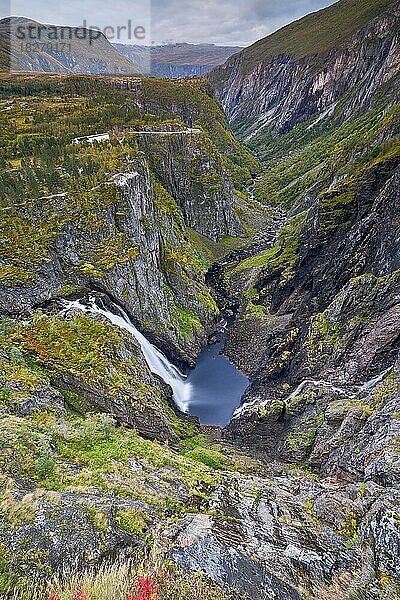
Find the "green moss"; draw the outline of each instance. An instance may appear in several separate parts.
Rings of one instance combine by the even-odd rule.
[[[223,466],[224,462],[224,458],[220,451],[202,447],[198,447],[185,453],[186,457],[197,462],[201,463],[214,470],[219,469]]]
[[[328,235],[331,231],[347,225],[352,215],[351,211],[351,207],[355,200],[356,194],[357,186],[353,185],[347,187],[342,193],[332,192],[327,192],[321,196],[320,207],[320,231],[322,235]]]
[[[398,378],[394,370],[387,376],[387,377],[383,383],[378,387],[373,396],[372,401],[374,407],[378,409],[384,406],[387,402],[400,388],[400,383]]]
[[[8,593],[11,585],[12,585],[12,572],[11,567],[10,560],[7,559],[8,553],[4,545],[0,543],[0,592]]]
[[[44,480],[48,478],[53,474],[55,467],[55,461],[53,455],[48,448],[44,448],[39,456],[35,462],[35,467],[36,473],[39,479]]]
[[[79,270],[81,274],[98,279],[101,279],[104,275],[102,271],[97,268],[91,263],[81,263],[79,266]]]
[[[84,293],[88,290],[80,285],[76,285],[70,284],[71,285],[67,285],[63,286],[56,291],[53,295],[54,298],[68,298],[72,296],[79,295]]]
[[[100,270],[100,272],[109,271],[119,264],[123,264],[130,261],[134,261],[139,256],[139,246],[136,244],[132,245],[129,241],[124,233],[120,232],[104,239],[94,248],[90,257],[94,263],[95,267],[95,270]]]
[[[97,508],[94,506],[89,506],[87,509],[90,521],[95,528],[102,533],[106,533],[108,529],[108,518],[106,512]]]
[[[312,318],[308,334],[308,338],[306,344],[309,364],[312,365],[319,361],[326,359],[328,357],[339,347],[341,339],[341,327],[339,323],[336,323],[330,320],[325,311],[316,315]]]
[[[206,436],[199,434],[184,441],[181,445],[184,456],[188,458],[199,462],[214,470],[222,468],[225,463],[225,459],[218,446],[209,444]]]
[[[315,403],[317,396],[317,392],[313,389],[308,389],[305,393],[295,396],[288,401],[287,406],[287,414],[291,416],[295,415],[303,411],[305,406]]]
[[[3,407],[8,408],[13,404],[18,405],[19,400],[23,399],[41,385],[48,386],[48,380],[43,370],[31,361],[25,358],[19,349],[14,347],[9,348],[8,353],[3,346],[3,360],[0,360],[0,403]]]
[[[158,208],[166,215],[175,219],[177,223],[183,224],[183,216],[180,208],[173,197],[169,194],[165,188],[152,176],[152,182],[155,194],[155,203]]]
[[[89,381],[96,380],[116,385],[124,369],[121,361],[117,356],[117,352],[121,345],[121,341],[117,330],[107,323],[96,321],[85,315],[75,315],[68,321],[57,315],[44,315],[36,314],[32,322],[18,326],[12,338],[22,349],[34,355],[41,364],[53,370],[63,373],[69,373]]]
[[[52,436],[36,427],[32,427],[30,420],[9,415],[5,416],[3,414],[0,418],[0,472],[15,477],[38,479],[37,470],[37,461],[44,451],[51,453],[50,443]]]
[[[12,286],[20,284],[27,283],[32,281],[34,277],[33,273],[24,269],[23,268],[11,265],[5,265],[0,267],[0,283],[1,283],[7,286],[9,285]]]
[[[134,509],[127,508],[122,510],[118,510],[115,517],[115,521],[122,529],[128,533],[133,534],[139,537],[143,538],[148,527],[147,521],[143,512],[139,509],[134,510]]]
[[[346,514],[345,518],[342,523],[340,529],[336,530],[338,534],[344,537],[348,540],[348,547],[352,547],[356,542],[358,538],[358,528],[360,520],[359,516],[355,512],[350,512]]]
[[[307,501],[305,508],[306,512],[311,516],[313,514],[313,510],[315,505],[315,499],[311,499]]]
[[[173,312],[172,315],[174,323],[176,326],[180,336],[185,339],[190,339],[194,337],[196,331],[202,330],[203,328],[202,324],[199,318],[193,311],[176,307]]]
[[[374,411],[374,406],[366,403],[359,400],[351,399],[339,399],[330,403],[329,407],[329,411],[331,415],[335,415],[345,416],[349,413],[355,413],[359,418],[366,419],[372,415]]]
[[[295,217],[286,225],[279,232],[276,246],[244,260],[234,267],[232,274],[239,273],[248,269],[257,269],[266,273],[274,273],[280,276],[280,286],[284,285],[293,278],[299,250],[303,224],[306,216],[302,214]]]
[[[255,304],[251,301],[247,304],[244,317],[247,319],[248,318],[261,318],[265,317],[268,311],[265,307],[261,305]]]
[[[201,496],[203,485],[214,487],[220,481],[214,472],[222,463],[222,458],[217,449],[207,444],[192,450],[184,449],[179,454],[167,445],[143,439],[134,431],[115,426],[113,420],[107,415],[88,415],[84,418],[69,417],[61,420],[50,415],[38,414],[28,418],[0,417],[0,469],[4,477],[23,478],[47,490],[63,490],[92,494],[98,489],[107,494],[115,494],[121,498],[131,498],[160,507],[170,505],[174,487],[178,483],[185,486],[191,495]],[[38,461],[44,456],[51,456],[51,466],[38,471]],[[23,507],[33,504],[27,497]],[[132,462],[140,465],[139,469],[132,469]]]
[[[270,263],[273,257],[276,256],[279,251],[279,247],[277,246],[265,251],[261,253],[250,257],[242,261],[233,269],[233,273],[240,272],[244,270],[255,268],[260,268],[267,267]]]
[[[310,418],[300,425],[293,427],[286,439],[286,442],[289,448],[295,452],[301,452],[308,451],[314,444],[318,429],[323,421],[323,416],[321,415],[315,418]]]
[[[15,529],[17,529],[22,526],[33,523],[35,519],[36,507],[36,500],[34,496],[28,494],[23,497],[22,500],[17,500],[12,493],[7,490],[0,495],[0,516],[4,519]]]

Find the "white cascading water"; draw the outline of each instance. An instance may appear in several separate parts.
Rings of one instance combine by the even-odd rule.
[[[115,305],[116,310],[121,314],[116,314],[108,310],[99,307],[94,297],[90,297],[90,305],[88,306],[83,304],[79,301],[63,301],[66,310],[73,309],[100,314],[107,318],[113,324],[131,333],[139,343],[143,354],[151,372],[162,378],[166,383],[170,385],[173,391],[173,397],[180,410],[187,412],[189,407],[189,403],[191,394],[191,385],[187,380],[186,376],[180,372],[176,366],[169,362],[161,351],[147,340],[145,336],[136,329],[123,309]]]

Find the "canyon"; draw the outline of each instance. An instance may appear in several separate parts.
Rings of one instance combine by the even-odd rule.
[[[400,331],[399,2],[342,0],[237,53],[202,79],[172,80],[112,77],[36,74],[0,76],[1,165],[0,284],[0,466],[0,594],[34,578],[46,586],[51,575],[85,571],[147,553],[150,546],[187,577],[201,571],[206,590],[201,598],[266,600],[352,598],[375,600],[399,597]],[[246,389],[229,422],[201,424],[191,412],[186,386],[207,352],[221,352]],[[109,139],[98,144],[72,144],[72,139],[108,131]],[[306,32],[319,31],[314,40]]]

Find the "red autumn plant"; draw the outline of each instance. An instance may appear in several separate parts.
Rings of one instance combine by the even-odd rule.
[[[126,600],[159,600],[158,591],[158,585],[149,577],[138,577],[135,583],[135,586],[137,590],[134,595],[129,594],[126,596]]]
[[[59,598],[56,594],[52,593],[51,593],[48,599],[49,600],[59,600]]]
[[[75,590],[73,594],[73,600],[89,600],[89,594],[83,590]]]

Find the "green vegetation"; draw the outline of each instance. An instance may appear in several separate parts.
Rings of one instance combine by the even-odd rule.
[[[172,315],[174,323],[177,325],[177,329],[181,338],[188,339],[192,338],[196,331],[202,330],[202,325],[200,320],[198,316],[192,311],[187,309],[176,307]]]
[[[323,415],[315,418],[310,418],[299,426],[295,426],[290,432],[287,438],[286,442],[291,451],[304,453],[308,451],[314,444],[317,432],[323,420]]]
[[[339,346],[341,338],[341,324],[330,320],[326,313],[319,313],[313,317],[309,328],[308,339],[306,343],[309,363],[312,365],[319,363],[331,355]]]
[[[146,520],[145,515],[142,510],[135,510],[127,508],[123,510],[119,510],[116,515],[115,520],[122,529],[128,533],[134,534],[139,537],[143,537],[148,527],[148,524]]]
[[[383,130],[389,131],[398,118],[400,105],[396,104],[389,109],[383,106],[373,110],[360,117],[345,122],[337,126],[335,116],[330,119],[329,125],[320,124],[309,130],[310,121],[296,126],[291,132],[278,137],[272,135],[253,140],[251,146],[262,151],[266,169],[262,176],[256,181],[255,190],[256,197],[262,202],[278,206],[291,207],[302,194],[313,185],[318,185],[319,189],[323,189],[323,184],[330,182],[334,175],[340,181],[341,177],[357,176],[361,170],[369,165],[374,166],[378,160],[387,162],[398,156],[399,148],[398,140],[395,136],[382,144],[379,140]],[[335,109],[340,116],[340,105]]]
[[[274,247],[260,253],[243,260],[233,269],[233,272],[241,272],[239,271],[255,268],[263,268],[269,265],[272,258],[274,258],[279,251],[279,246]]]
[[[3,217],[0,221],[0,252],[4,262],[0,267],[0,282],[8,287],[32,283],[39,268],[48,261],[51,247],[65,228],[71,226],[99,238],[86,252],[77,268],[77,276],[101,280],[108,271],[125,262],[134,263],[141,249],[129,241],[126,234],[118,229],[118,221],[114,230],[102,233],[112,206],[118,218],[123,199],[113,179],[116,174],[143,169],[143,154],[138,149],[134,130],[176,124],[183,126],[191,118],[203,130],[202,141],[230,174],[237,187],[243,187],[259,167],[252,155],[239,144],[228,130],[223,111],[212,95],[208,84],[202,80],[173,81],[137,79],[135,91],[124,91],[122,79],[79,76],[66,76],[61,79],[50,76],[3,75],[0,80],[0,208]],[[182,213],[176,202],[153,176],[154,201],[157,208],[169,221],[183,251],[190,259],[185,267],[189,274],[193,264],[197,271],[206,269],[205,257],[188,240],[184,233]],[[110,132],[110,141],[97,144],[71,143],[74,138],[95,134],[100,131]],[[201,183],[212,189],[221,183],[212,178]],[[154,226],[143,222],[144,228]]]
[[[337,532],[340,535],[344,536],[348,541],[348,546],[350,547],[357,541],[358,535],[358,528],[360,520],[359,516],[354,512],[347,513],[343,522],[340,528]]]
[[[118,330],[107,323],[96,321],[84,314],[75,315],[67,321],[61,317],[36,314],[31,323],[17,327],[16,331],[12,336],[12,341],[25,351],[35,356],[42,365],[62,374],[68,373],[89,381],[94,380],[110,384],[117,387],[121,383],[119,379],[124,366],[122,362],[118,357],[118,350],[121,345],[121,341]]]
[[[221,469],[225,464],[225,459],[219,447],[216,445],[210,447],[205,436],[203,435],[197,435],[183,441],[181,444],[183,455],[188,458],[199,462],[214,470]]]
[[[298,254],[305,216],[304,214],[300,214],[290,220],[278,233],[276,246],[244,260],[237,264],[231,271],[231,276],[249,269],[257,269],[257,275],[261,273],[264,275],[273,273],[279,275],[280,279],[280,285],[283,286],[292,279],[295,273],[295,266],[298,259]],[[246,293],[249,294],[250,290]],[[249,298],[250,300],[255,298]]]
[[[396,375],[395,371],[391,371],[383,383],[378,388],[374,394],[373,399],[373,405],[378,409],[382,408],[385,404],[395,393],[399,391],[400,387],[400,383],[399,379]]]
[[[253,174],[260,173],[260,165],[250,152],[240,145],[228,129],[224,114],[219,104],[214,98],[210,84],[203,79],[183,80],[172,81],[174,80],[150,78],[142,80],[141,91],[143,102],[146,110],[166,117],[173,114],[187,123],[191,119],[195,121],[195,126],[204,129],[222,156],[228,174],[238,188],[242,190]]]
[[[51,414],[61,412],[62,400],[50,383],[55,387],[59,386],[66,406],[74,415],[83,415],[89,410],[113,411],[113,404],[125,407],[126,420],[132,419],[133,413],[140,413],[143,418],[156,418],[162,426],[167,426],[170,433],[164,436],[183,438],[192,435],[198,429],[192,424],[180,419],[168,402],[162,389],[150,374],[134,340],[109,323],[93,319],[84,314],[76,313],[67,320],[58,315],[47,315],[36,313],[30,322],[12,324],[0,337],[3,353],[0,363],[0,414],[19,413],[20,407],[32,398],[37,410],[46,410]],[[39,456],[35,457],[37,473],[43,478],[52,471],[54,465],[45,443]],[[45,402],[42,406],[40,399],[43,394]]]
[[[68,416],[60,420],[49,414],[39,413],[30,417],[0,417],[1,442],[0,464],[3,477],[22,477],[49,491],[62,491],[77,492],[99,490],[106,493],[112,493],[119,497],[143,501],[158,509],[170,505],[175,495],[171,482],[179,482],[187,487],[191,495],[202,497],[201,485],[216,486],[218,478],[213,471],[221,466],[222,460],[217,464],[218,451],[208,448],[205,441],[202,447],[204,453],[185,450],[180,454],[163,444],[145,440],[132,430],[117,427],[111,417],[103,414],[78,417]],[[139,513],[124,513],[119,515],[119,525],[126,530],[144,531],[145,527]],[[9,508],[11,490],[3,493],[1,508],[13,521],[22,520],[23,508],[30,505],[27,497],[21,507]],[[141,464],[141,469],[133,471],[130,466],[132,459]],[[147,478],[143,478],[142,467],[146,470]],[[152,486],[157,480],[157,492]],[[45,455],[47,464],[40,462]]]

